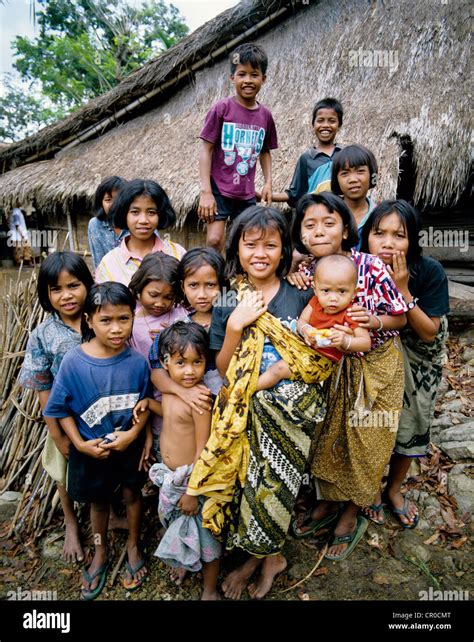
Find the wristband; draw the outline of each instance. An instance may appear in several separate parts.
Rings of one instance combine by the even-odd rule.
[[[377,319],[379,323],[379,327],[374,330],[379,331],[383,330],[383,323],[381,317],[377,315],[374,315],[376,319]]]
[[[348,351],[351,345],[352,340],[352,336],[349,336],[348,338],[348,342],[347,346],[344,347],[344,351]]]

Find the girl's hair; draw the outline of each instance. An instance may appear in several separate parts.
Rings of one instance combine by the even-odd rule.
[[[105,220],[107,216],[102,206],[102,202],[107,193],[111,195],[114,190],[121,190],[126,185],[127,181],[121,177],[117,176],[110,176],[103,180],[97,188],[94,199],[94,203],[95,217],[101,220]]]
[[[138,197],[143,196],[148,196],[155,204],[157,208],[159,218],[158,225],[158,229],[162,229],[172,226],[176,221],[176,215],[174,210],[166,193],[158,183],[152,180],[135,179],[128,182],[118,194],[110,210],[109,215],[113,220],[116,227],[123,229],[128,229],[127,224],[127,217],[131,203]]]
[[[151,281],[162,281],[172,287],[175,300],[182,299],[181,290],[179,286],[178,272],[179,260],[162,252],[157,252],[145,256],[139,268],[132,277],[129,284],[129,288],[136,298]]]
[[[278,210],[274,208],[254,205],[246,209],[233,221],[226,246],[226,277],[230,278],[243,273],[238,254],[238,248],[240,239],[250,230],[258,230],[262,232],[262,236],[267,230],[277,230],[281,236],[282,246],[282,258],[275,274],[279,277],[284,277],[290,271],[292,260],[292,250],[291,235],[289,225],[283,214]]]
[[[334,158],[332,167],[331,182],[331,191],[338,195],[342,194],[338,180],[338,173],[344,169],[361,166],[368,166],[370,177],[369,189],[375,187],[377,182],[378,166],[374,154],[368,149],[360,145],[349,145],[342,148]]]
[[[37,293],[40,304],[45,311],[50,312],[54,311],[49,298],[49,287],[57,285],[60,273],[64,270],[78,279],[89,290],[94,282],[93,278],[89,269],[83,258],[71,251],[57,251],[46,257],[41,265],[38,277]]]
[[[387,200],[380,203],[371,213],[362,229],[361,236],[361,251],[369,253],[369,236],[371,231],[379,228],[380,221],[385,217],[393,213],[397,214],[406,232],[408,240],[407,265],[411,268],[417,263],[421,256],[422,252],[422,248],[419,244],[419,236],[421,229],[421,219],[416,209],[405,200]]]
[[[193,274],[203,266],[208,265],[215,271],[219,285],[221,289],[227,284],[225,277],[225,262],[221,254],[212,248],[206,247],[197,247],[186,252],[180,260],[178,268],[178,280],[181,284],[185,278]]]
[[[325,206],[330,213],[337,212],[341,217],[348,234],[347,238],[342,239],[341,248],[343,251],[347,251],[358,244],[359,238],[356,220],[343,199],[330,192],[325,191],[318,194],[307,194],[301,197],[297,204],[295,217],[292,228],[292,235],[295,248],[300,252],[305,254],[308,252],[301,240],[301,227],[305,214],[309,207],[319,204]]]
[[[336,113],[338,117],[339,127],[341,127],[343,123],[343,108],[341,103],[335,98],[328,97],[321,100],[316,103],[313,109],[312,116],[312,125],[314,126],[315,121],[317,116],[317,112],[321,109],[333,109]]]
[[[194,322],[177,321],[161,331],[159,339],[159,360],[165,363],[167,359],[177,353],[182,357],[188,346],[192,346],[201,357],[208,358],[209,346],[209,336],[206,330],[200,325]]]
[[[84,304],[83,311],[83,316],[81,322],[81,332],[84,341],[89,341],[95,337],[95,333],[87,324],[85,317],[86,313],[90,317],[95,313],[101,310],[104,305],[123,305],[129,307],[133,315],[134,313],[136,304],[135,299],[130,291],[125,285],[115,282],[107,282],[99,284],[94,284],[89,291]]]

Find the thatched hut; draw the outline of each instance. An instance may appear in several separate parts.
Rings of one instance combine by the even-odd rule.
[[[269,55],[268,79],[259,98],[272,109],[278,130],[280,147],[274,154],[274,188],[281,191],[289,184],[297,156],[311,143],[310,113],[315,100],[327,95],[339,97],[345,108],[344,126],[339,137],[340,143],[360,142],[373,150],[380,164],[380,176],[375,198],[403,196],[413,200],[423,210],[426,224],[474,231],[467,214],[466,195],[470,167],[469,72],[469,9],[464,0],[403,2],[396,0],[246,0],[226,11],[129,76],[122,83],[63,120],[18,143],[0,151],[0,205],[7,208],[15,198],[33,202],[42,215],[63,220],[68,213],[79,230],[78,244],[86,249],[85,229],[95,188],[104,177],[111,174],[156,178],[168,192],[179,215],[177,239],[188,247],[199,241],[195,211],[198,198],[198,135],[209,105],[229,93],[227,53],[243,41],[258,41]],[[456,248],[454,252],[462,262],[470,256]]]

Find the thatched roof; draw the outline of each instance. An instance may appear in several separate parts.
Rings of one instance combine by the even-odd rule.
[[[401,138],[411,138],[416,172],[415,200],[445,205],[456,200],[466,184],[470,166],[469,145],[470,138],[468,70],[469,66],[469,26],[467,4],[451,1],[446,4],[423,0],[414,4],[395,0],[368,2],[360,0],[323,0],[307,4],[277,1],[249,0],[215,18],[160,57],[144,66],[108,93],[85,106],[75,114],[0,153],[0,164],[24,163],[29,156],[57,148],[61,140],[99,122],[154,87],[186,69],[280,9],[279,18],[244,39],[259,42],[269,55],[268,79],[258,98],[273,111],[279,135],[280,148],[274,154],[274,189],[281,190],[288,185],[297,157],[312,141],[310,122],[312,105],[319,98],[329,95],[338,97],[345,107],[344,125],[339,138],[341,143],[360,142],[373,150],[381,168],[376,197],[394,197],[397,181]],[[209,105],[232,91],[228,80],[227,55],[192,74],[192,78],[145,103],[153,108],[107,131],[99,137],[59,152],[53,160],[30,162],[0,176],[0,203],[8,204],[17,196],[24,200],[34,198],[40,209],[70,208],[77,197],[91,198],[99,181],[109,174],[156,179],[168,191],[183,223],[186,214],[196,205],[198,194],[198,135]]]

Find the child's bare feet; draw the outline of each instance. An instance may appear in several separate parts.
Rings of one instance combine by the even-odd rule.
[[[180,586],[183,582],[187,575],[187,571],[185,568],[181,567],[173,567],[175,568],[171,568],[170,573],[171,580],[178,586]]]
[[[222,588],[224,592],[224,596],[229,599],[238,600],[245,589],[246,588],[251,577],[257,568],[262,563],[262,559],[256,558],[252,556],[242,565],[230,573],[225,579],[222,584]]]
[[[63,551],[63,559],[68,562],[79,562],[84,560],[84,554],[79,537],[79,528],[76,520],[70,522],[66,521],[66,527]]]
[[[287,560],[280,554],[268,556],[264,559],[261,571],[257,582],[251,584],[248,588],[249,595],[254,599],[261,599],[271,590],[275,577],[286,569],[287,565]]]

